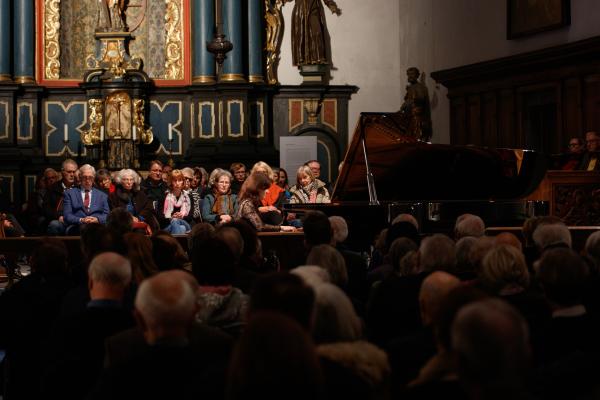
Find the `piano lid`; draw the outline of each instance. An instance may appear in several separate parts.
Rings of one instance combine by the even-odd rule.
[[[376,113],[361,113],[352,141],[346,153],[341,171],[332,194],[333,201],[369,201],[366,168],[362,142],[363,138],[379,201],[430,200],[491,200],[516,199],[524,197],[536,189],[545,174],[547,162],[545,155],[528,150],[497,149],[469,146],[459,146],[423,143],[403,134],[403,129],[396,114]]]

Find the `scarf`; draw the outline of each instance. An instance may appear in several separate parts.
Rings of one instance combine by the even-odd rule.
[[[315,180],[305,186],[300,188],[297,193],[302,203],[316,203],[317,197],[318,185],[316,180]]]
[[[165,200],[164,211],[164,215],[166,218],[170,218],[175,208],[179,208],[180,211],[183,216],[188,216],[190,209],[190,202],[189,197],[183,190],[177,198],[172,192],[168,192]]]
[[[231,197],[231,187],[226,194],[220,194],[217,189],[212,192],[215,198],[215,201],[212,208],[212,213],[219,215],[225,214],[229,215],[233,215],[234,209],[233,203]],[[226,206],[224,210],[222,205],[225,201]]]

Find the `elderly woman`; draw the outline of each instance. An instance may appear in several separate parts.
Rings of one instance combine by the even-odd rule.
[[[271,186],[271,180],[267,175],[260,173],[254,173],[244,182],[239,195],[239,201],[238,209],[235,215],[235,219],[242,219],[246,220],[258,231],[294,231],[295,227],[270,224],[264,223],[258,210],[261,205],[261,201],[264,197],[267,189]]]
[[[182,171],[176,169],[171,172],[170,176],[169,189],[164,200],[163,211],[164,218],[168,221],[168,226],[164,229],[171,234],[184,234],[190,231],[191,227],[189,221],[191,221],[191,215],[192,209],[191,200],[188,194],[184,189],[185,186],[184,175]]]
[[[213,224],[221,224],[231,222],[238,206],[237,195],[231,193],[231,187],[232,177],[231,173],[221,168],[216,168],[211,174],[209,178],[209,184],[213,191],[205,197],[202,206],[202,215],[203,221]]]
[[[297,170],[297,183],[290,189],[291,193],[290,203],[329,203],[330,201],[329,193],[324,183],[316,179],[311,170],[308,166],[304,165]]]
[[[154,211],[152,202],[140,188],[141,178],[133,169],[123,169],[118,172],[115,180],[116,186],[115,191],[109,194],[109,205],[111,210],[120,207],[125,209],[133,216],[134,227],[141,222],[145,222],[152,231],[158,230],[159,226]]]

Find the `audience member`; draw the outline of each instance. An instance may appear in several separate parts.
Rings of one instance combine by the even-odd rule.
[[[202,204],[202,217],[203,221],[213,224],[221,224],[231,222],[238,208],[238,202],[237,195],[232,193],[231,186],[232,176],[228,171],[218,168],[211,173],[209,180],[209,185],[212,191],[206,195]]]
[[[190,267],[190,263],[187,255],[180,243],[173,236],[168,233],[163,231],[160,231],[152,235],[151,239],[152,243],[152,256],[155,264],[159,271],[165,271],[173,269],[185,269]]]
[[[452,345],[457,355],[459,378],[470,399],[496,399],[519,398],[527,397],[525,383],[530,365],[530,358],[529,335],[526,323],[522,316],[511,306],[499,299],[486,299],[465,306],[458,312],[452,327]]]
[[[148,177],[141,182],[141,188],[145,193],[147,197],[152,203],[152,208],[157,215],[163,211],[163,204],[168,187],[167,182],[163,181],[162,175],[163,163],[158,160],[150,161]]]
[[[313,246],[310,251],[306,260],[306,265],[316,265],[321,267],[328,271],[331,283],[343,289],[347,288],[348,282],[348,273],[346,267],[345,261],[341,254],[333,247],[327,244],[320,244],[322,245]]]
[[[192,208],[191,201],[188,194],[184,189],[184,177],[182,171],[176,169],[171,172],[169,179],[169,189],[166,194],[163,207],[162,214],[168,224],[164,230],[171,234],[183,234],[188,233],[191,229],[190,223],[193,221],[191,216]]]
[[[288,316],[274,312],[261,311],[252,316],[246,329],[237,344],[232,357],[228,380],[227,399],[236,399],[260,398],[265,400],[288,399],[300,400],[324,398],[323,379],[315,348],[306,331],[299,323]]]
[[[297,181],[295,185],[290,188],[291,195],[290,199],[290,203],[330,203],[330,195],[325,183],[317,179],[309,167],[305,165],[298,167],[297,174]]]
[[[439,270],[454,273],[456,268],[456,258],[455,243],[448,236],[441,234],[435,234],[425,238],[421,243],[419,250],[419,263],[421,271],[431,272]]]
[[[79,235],[83,226],[90,224],[105,224],[109,213],[108,196],[102,191],[93,186],[96,172],[93,166],[86,164],[79,168],[81,183],[79,190],[75,189],[65,191],[63,197],[63,220],[65,227],[65,234],[70,235]]]
[[[590,131],[585,134],[586,151],[583,156],[579,165],[578,169],[586,171],[595,171],[600,170],[600,163],[598,159],[598,153],[600,150],[600,135],[594,131]]]
[[[102,253],[93,259],[89,267],[89,302],[86,309],[82,313],[57,321],[51,336],[48,360],[42,382],[42,392],[45,398],[81,399],[90,391],[102,369],[104,357],[104,340],[114,334],[130,327],[134,324],[130,311],[123,307],[123,299],[132,277],[131,265],[127,259],[115,253]]]
[[[231,190],[233,194],[239,194],[242,186],[247,177],[246,166],[242,163],[237,162],[231,164],[229,170],[232,175],[234,179],[232,181],[231,186]]]
[[[46,195],[43,202],[44,215],[48,223],[47,232],[48,235],[64,235],[66,227],[64,222],[63,211],[63,195],[65,191],[75,186],[75,177],[78,167],[76,162],[71,159],[67,159],[62,162],[61,173],[62,179],[48,187]]]
[[[134,229],[139,227],[145,231],[149,228],[153,232],[158,231],[159,225],[154,210],[152,202],[140,188],[141,178],[136,172],[130,169],[121,169],[116,176],[116,187],[115,192],[109,195],[109,203],[111,210],[120,207],[128,211],[133,217]],[[139,223],[144,223],[148,226],[141,228]]]
[[[194,289],[189,281],[181,278],[181,272],[167,270],[143,281],[139,288],[135,302],[135,315],[148,347],[147,351],[134,357],[128,362],[110,367],[104,371],[90,398],[95,399],[129,399],[133,398],[156,399],[185,399],[206,397],[213,398],[222,398],[224,394],[224,382],[215,372],[208,359],[204,359],[192,350],[189,333],[192,326],[198,309]]]
[[[484,236],[485,232],[485,225],[482,219],[478,216],[471,214],[463,214],[457,217],[454,231],[455,239],[458,240],[463,237],[467,236],[480,237]]]
[[[153,251],[153,247],[151,239],[148,237],[139,233],[133,232],[129,232],[124,235],[124,240],[128,251],[127,256],[131,264],[132,274],[132,281],[136,284],[140,284],[145,279],[150,277],[158,272],[158,267],[156,266],[152,257]]]

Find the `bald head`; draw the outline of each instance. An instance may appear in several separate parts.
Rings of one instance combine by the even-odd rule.
[[[185,276],[179,271],[165,271],[143,281],[138,290],[135,301],[136,315],[143,331],[147,342],[152,343],[159,339],[185,337],[188,329],[194,319],[197,310],[196,303],[196,296],[189,277]]]
[[[423,323],[426,326],[433,324],[438,314],[442,304],[449,292],[460,285],[460,280],[456,277],[448,273],[441,271],[436,271],[429,275],[422,283],[419,295],[420,310]]]

